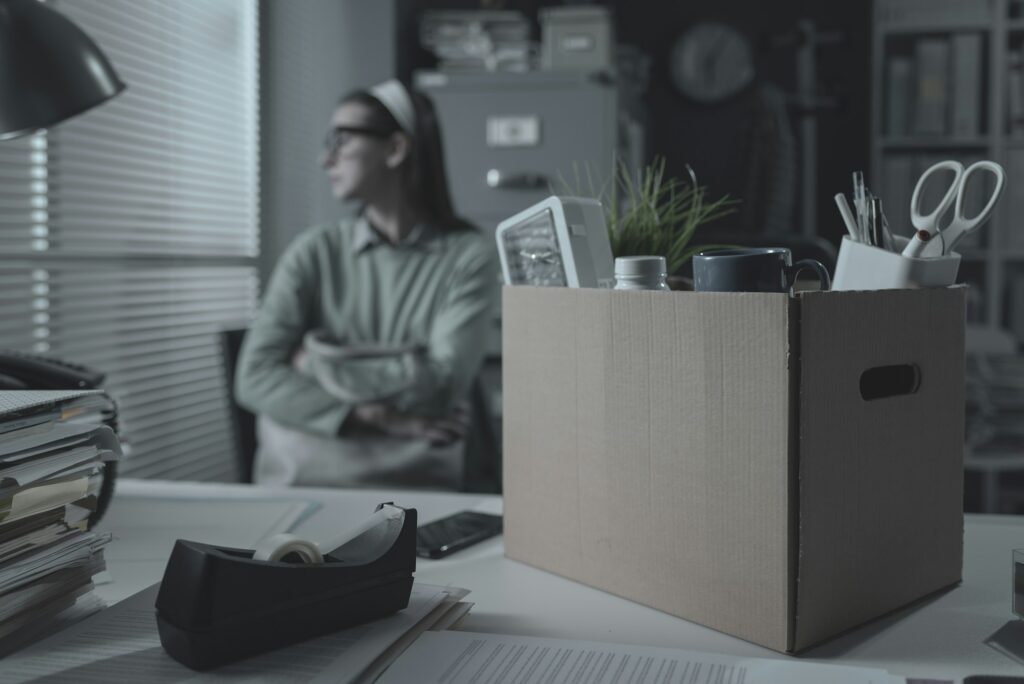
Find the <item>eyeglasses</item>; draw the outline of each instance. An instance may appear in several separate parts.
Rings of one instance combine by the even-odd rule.
[[[373,137],[384,138],[391,134],[389,132],[371,128],[354,126],[339,126],[331,129],[326,135],[323,142],[324,149],[328,155],[333,155],[343,146],[353,138],[359,135],[367,135]]]

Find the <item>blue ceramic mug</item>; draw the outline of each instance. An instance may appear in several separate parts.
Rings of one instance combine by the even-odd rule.
[[[695,291],[721,292],[790,292],[799,272],[805,269],[812,270],[818,278],[822,290],[830,289],[830,276],[824,265],[814,259],[804,259],[793,263],[790,249],[778,247],[759,247],[710,250],[698,253],[693,258],[694,286]]]

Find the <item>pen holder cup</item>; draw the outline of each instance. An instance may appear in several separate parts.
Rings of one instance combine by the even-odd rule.
[[[961,257],[955,252],[940,257],[928,258],[905,257],[896,252],[858,242],[844,236],[840,247],[832,290],[871,290],[946,287],[955,284]],[[901,236],[894,236],[897,248],[902,249],[909,240]]]

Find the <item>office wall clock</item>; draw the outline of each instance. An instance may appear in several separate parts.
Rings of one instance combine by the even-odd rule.
[[[755,74],[752,46],[746,36],[736,29],[726,24],[718,22],[702,22],[689,27],[676,41],[670,54],[670,65],[673,82],[680,92],[698,102],[710,104],[723,101],[742,91],[753,81]]]

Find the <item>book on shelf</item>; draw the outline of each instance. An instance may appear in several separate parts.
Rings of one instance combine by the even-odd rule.
[[[1007,312],[1008,317],[1007,326],[1012,335],[1020,342],[1024,342],[1024,274],[1017,273],[1009,277]]]
[[[959,137],[977,137],[981,132],[982,74],[982,36],[978,32],[954,34],[951,39],[952,59],[952,69],[951,126],[953,135]]]
[[[948,81],[950,58],[950,44],[948,39],[927,37],[916,40],[914,48],[916,75],[912,133],[916,135],[944,135],[947,131],[947,116],[949,97]]]
[[[103,547],[111,537],[88,530],[89,517],[96,507],[106,463],[121,457],[121,446],[111,426],[117,417],[114,404],[104,393],[97,391],[0,391],[0,656],[14,650],[73,617],[81,617],[103,606],[92,593],[94,575],[104,570]]]
[[[888,136],[906,136],[909,132],[913,87],[913,66],[910,57],[894,55],[888,61],[886,67],[886,110],[885,131]]]
[[[1005,214],[1008,214],[1008,220],[1003,221],[1004,227],[1000,236],[999,247],[1014,250],[1024,250],[1024,193],[1012,190],[1012,185],[1002,201],[1007,203]],[[1024,179],[1024,149],[1018,148],[1010,148],[1007,153],[1006,173],[1010,184],[1016,179]]]
[[[1019,47],[1007,51],[1007,93],[1006,112],[1008,124],[1008,131],[1011,136],[1024,136],[1024,55]]]

